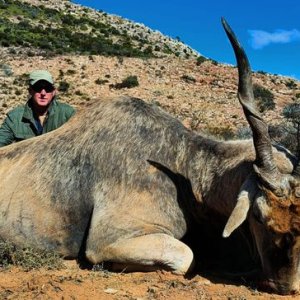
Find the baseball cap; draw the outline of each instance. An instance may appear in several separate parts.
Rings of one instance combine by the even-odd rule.
[[[44,80],[48,82],[53,85],[54,83],[52,76],[48,71],[44,70],[35,70],[29,74],[29,83],[30,85],[34,85],[37,82],[41,80]]]

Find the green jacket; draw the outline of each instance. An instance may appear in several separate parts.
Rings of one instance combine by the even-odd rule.
[[[0,147],[8,145],[12,143],[27,139],[39,135],[39,133],[31,106],[31,99],[25,105],[17,107],[9,112],[0,128]],[[48,114],[44,124],[42,134],[49,132],[59,127],[69,120],[71,116],[75,114],[75,109],[71,106],[67,104],[59,102],[54,97],[48,110]]]

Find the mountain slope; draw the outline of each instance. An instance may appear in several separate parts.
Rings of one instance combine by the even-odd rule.
[[[82,106],[92,98],[99,98],[109,95],[127,94],[157,103],[184,122],[186,126],[224,137],[231,137],[237,129],[242,130],[246,124],[236,96],[237,90],[237,71],[235,67],[221,64],[205,59],[196,52],[180,42],[171,39],[140,24],[136,24],[122,18],[76,5],[68,1],[48,0],[6,0],[1,2],[0,11],[2,23],[0,27],[1,46],[0,74],[3,84],[0,85],[0,121],[4,118],[5,113],[13,107],[27,100],[26,74],[35,69],[49,69],[53,74],[60,92],[60,99],[76,106]],[[264,111],[264,117],[272,124],[279,124],[282,120],[282,110],[286,104],[298,101],[299,95],[299,82],[290,78],[277,76],[261,72],[253,74],[255,83],[269,91],[274,97],[275,109]],[[99,54],[88,45],[89,37],[94,41],[101,37],[110,41],[110,51]],[[129,76],[136,76],[138,83],[134,88],[116,89],[116,85]],[[69,33],[72,38],[81,37],[87,44],[81,49],[68,46]],[[131,40],[124,53],[118,52],[125,38]],[[59,44],[47,43],[42,46],[37,42],[57,40],[62,43],[61,48]],[[17,42],[22,35],[32,40],[32,44],[22,39],[22,44]],[[2,44],[5,39],[9,41],[14,40],[14,44]],[[35,28],[36,31],[29,33],[28,28]],[[14,30],[24,28],[22,34]],[[43,34],[39,40],[37,30]],[[145,51],[150,45],[152,50]],[[167,47],[170,51],[161,51]],[[224,33],[224,44],[226,38]]]
[[[159,31],[154,31],[142,24],[138,24],[114,15],[109,15],[104,12],[89,9],[72,3],[68,1],[57,1],[51,0],[47,1],[23,0],[5,0],[0,3],[0,22],[1,26],[0,37],[1,45],[6,47],[13,46],[21,46],[41,49],[48,53],[56,54],[75,53],[86,54],[119,55],[133,57],[150,57],[170,55],[170,54],[183,57],[195,57],[199,55],[196,51],[178,41],[162,35]]]

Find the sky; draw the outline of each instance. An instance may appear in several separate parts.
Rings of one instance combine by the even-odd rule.
[[[234,55],[221,24],[221,17],[225,18],[235,33],[246,52],[253,70],[291,77],[300,80],[300,0],[255,0],[249,1],[227,0],[129,0],[74,0],[72,2],[126,18],[135,22],[141,23],[170,37],[177,38],[206,57],[221,63],[236,65]]]

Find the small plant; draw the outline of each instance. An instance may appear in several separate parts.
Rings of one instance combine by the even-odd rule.
[[[259,70],[256,72],[259,74],[266,75],[267,73],[265,71]]]
[[[66,75],[72,75],[76,74],[76,71],[72,69],[70,69],[66,71]]]
[[[206,129],[209,135],[212,135],[224,140],[232,139],[234,137],[234,133],[232,128],[228,126],[222,126],[216,127],[212,126],[208,126]]]
[[[68,58],[65,58],[65,61],[70,65],[74,65],[74,61],[73,63],[72,59]]]
[[[283,110],[283,116],[290,121],[294,122],[298,124],[299,123],[300,125],[300,104],[298,103],[293,103],[285,106]]]
[[[128,88],[132,88],[140,85],[139,84],[137,77],[138,76],[133,75],[135,76],[129,76],[126,78],[120,83],[117,83],[114,85],[109,86],[116,89]]]
[[[59,84],[58,89],[60,92],[64,92],[65,93],[69,90],[70,86],[70,85],[69,83],[65,81],[61,81]]]
[[[81,26],[80,24],[80,30],[85,31],[89,30],[88,29],[88,26],[86,24],[82,24]]]
[[[15,95],[19,96],[22,95],[22,91],[18,89],[15,90]]]
[[[23,248],[19,248],[10,242],[4,241],[0,241],[0,268],[7,268],[13,265],[21,267],[26,270],[41,268],[43,267],[49,270],[62,269],[63,267],[63,259],[56,253],[52,251],[35,249],[28,247]]]
[[[195,83],[196,81],[197,80],[193,77],[188,75],[184,75],[180,77],[182,78],[181,79],[187,83]]]
[[[153,95],[156,97],[158,97],[163,95],[163,92],[159,90],[155,90],[154,92],[153,90]]]
[[[203,62],[207,61],[207,58],[203,57],[205,56],[200,56],[197,58],[196,65],[198,66],[202,64]]]
[[[297,88],[297,84],[294,82],[296,81],[290,80],[285,83],[285,84],[288,88],[293,89]]]
[[[117,56],[117,59],[119,64],[123,64],[124,61],[124,57],[121,56]]]
[[[269,133],[271,138],[276,144],[280,144],[288,149],[296,156],[298,155],[299,148],[297,135],[297,128],[292,125],[288,120],[284,120],[281,124],[269,126]]]
[[[13,83],[16,86],[21,86],[19,87],[23,86],[25,87],[27,85],[28,81],[28,75],[29,74],[25,73],[21,75],[17,75],[14,80]]]
[[[260,112],[263,112],[267,110],[271,110],[275,108],[274,96],[272,92],[271,92],[267,89],[257,84],[254,84],[253,87],[254,98],[256,99],[258,108]]]
[[[75,93],[75,95],[80,96],[84,95],[83,94],[80,90],[76,90]]]
[[[13,75],[13,72],[10,66],[6,64],[0,64],[0,69],[3,73],[4,75],[8,77]]]
[[[239,127],[237,130],[235,137],[238,139],[248,139],[252,137],[252,133],[251,129],[247,126],[248,127]]]
[[[99,85],[103,85],[109,82],[107,79],[97,79],[96,78],[95,83]]]
[[[300,140],[300,104],[298,103],[293,103],[284,107],[283,111],[283,115],[287,121],[292,125],[293,130],[290,130],[290,133],[292,133],[294,137],[293,140],[294,140],[293,144],[297,146],[295,151],[298,156],[300,153],[300,146],[298,141]]]
[[[219,64],[216,60],[210,59],[211,63],[216,66]]]

